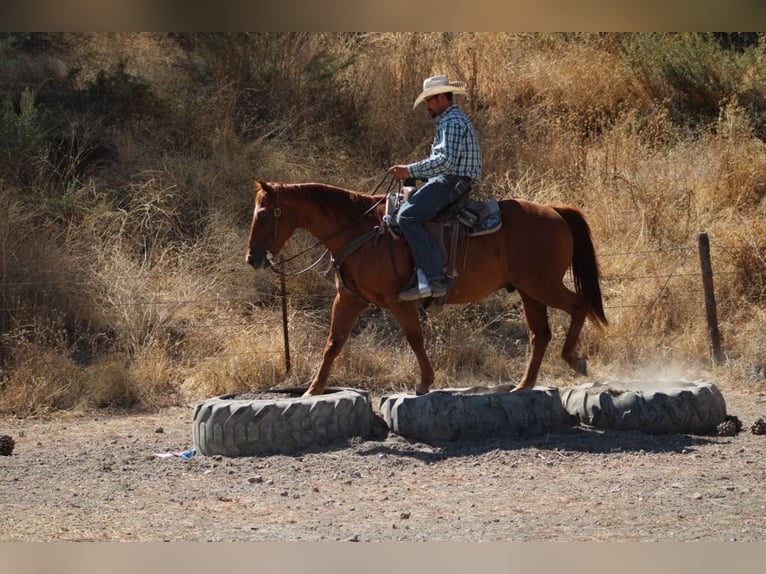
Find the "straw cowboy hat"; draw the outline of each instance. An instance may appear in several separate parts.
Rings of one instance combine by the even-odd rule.
[[[466,86],[465,82],[459,81],[448,81],[447,76],[443,75],[440,75],[428,78],[423,81],[423,87],[422,91],[415,101],[413,106],[413,110],[423,101],[427,98],[434,95],[451,92],[457,94],[467,94]]]

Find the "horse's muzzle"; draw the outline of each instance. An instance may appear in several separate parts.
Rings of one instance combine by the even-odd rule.
[[[260,257],[261,258],[256,258],[252,253],[248,251],[245,257],[245,262],[249,265],[256,269],[259,269],[264,267],[266,263],[265,255]]]
[[[248,251],[245,257],[245,262],[256,270],[261,269],[267,268],[273,266],[271,254],[268,252],[264,252],[260,254],[253,254],[252,252]]]

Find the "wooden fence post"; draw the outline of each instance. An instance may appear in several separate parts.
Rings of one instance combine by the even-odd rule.
[[[283,328],[283,332],[285,355],[285,374],[289,375],[291,367],[288,329],[287,306],[287,300],[286,285],[283,261],[283,258],[280,254],[280,264],[279,262],[280,272],[281,298]]]
[[[698,247],[701,269],[705,303],[708,335],[709,339],[712,363],[717,366],[723,359],[721,348],[719,328],[718,327],[716,303],[713,285],[713,275],[710,254],[710,245],[707,233],[703,232],[698,234]]]

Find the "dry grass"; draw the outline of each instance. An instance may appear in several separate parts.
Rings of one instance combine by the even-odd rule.
[[[766,383],[764,300],[766,293],[766,156],[761,123],[763,45],[739,57],[681,36],[655,49],[649,36],[470,33],[280,34],[208,36],[204,50],[191,51],[166,35],[148,34],[63,34],[57,59],[81,69],[74,82],[82,90],[102,71],[126,61],[125,71],[147,80],[158,103],[104,127],[90,115],[78,116],[89,132],[112,142],[118,161],[69,179],[66,189],[26,192],[12,179],[0,181],[0,235],[2,298],[0,314],[0,410],[19,413],[83,407],[172,404],[255,388],[305,384],[317,368],[325,342],[334,288],[324,262],[311,272],[288,278],[291,372],[285,373],[278,277],[269,272],[253,273],[243,262],[252,201],[249,181],[323,181],[370,192],[391,163],[416,159],[426,153],[432,136],[432,121],[411,105],[422,78],[439,72],[467,81],[472,96],[460,102],[471,114],[484,146],[485,177],[476,195],[577,203],[587,214],[600,257],[608,330],[584,329],[580,342],[595,378],[651,376],[713,377],[728,384],[763,390]],[[425,322],[426,336],[439,387],[519,380],[529,347],[517,295],[499,293],[476,305],[447,309]],[[389,390],[413,389],[418,367],[396,324],[385,311],[371,309],[362,315],[346,350],[338,358],[330,384]],[[702,103],[690,122],[678,121],[682,97],[671,56],[695,53],[688,75],[720,71],[719,84],[701,86],[707,97],[727,88],[716,117],[703,116]],[[696,242],[699,232],[709,233],[725,364],[711,368]],[[559,385],[579,382],[558,357],[568,318],[552,309],[553,340],[541,373],[541,382]],[[287,253],[298,253],[315,241],[301,232],[288,243]],[[5,65],[0,81],[24,80],[28,74]],[[294,263],[296,269],[310,265],[322,252],[315,248]],[[16,58],[27,72],[52,60]],[[275,60],[262,59],[262,50],[274,50]]]

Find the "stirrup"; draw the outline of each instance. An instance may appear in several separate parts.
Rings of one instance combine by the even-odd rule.
[[[398,296],[398,301],[410,301],[428,298],[432,296],[431,288],[428,280],[422,269],[417,268],[409,286],[400,292]]]
[[[430,287],[426,284],[425,289],[421,289],[420,285],[416,284],[408,289],[401,291],[398,296],[398,301],[413,301],[422,299],[426,299],[432,297],[432,293]]]

